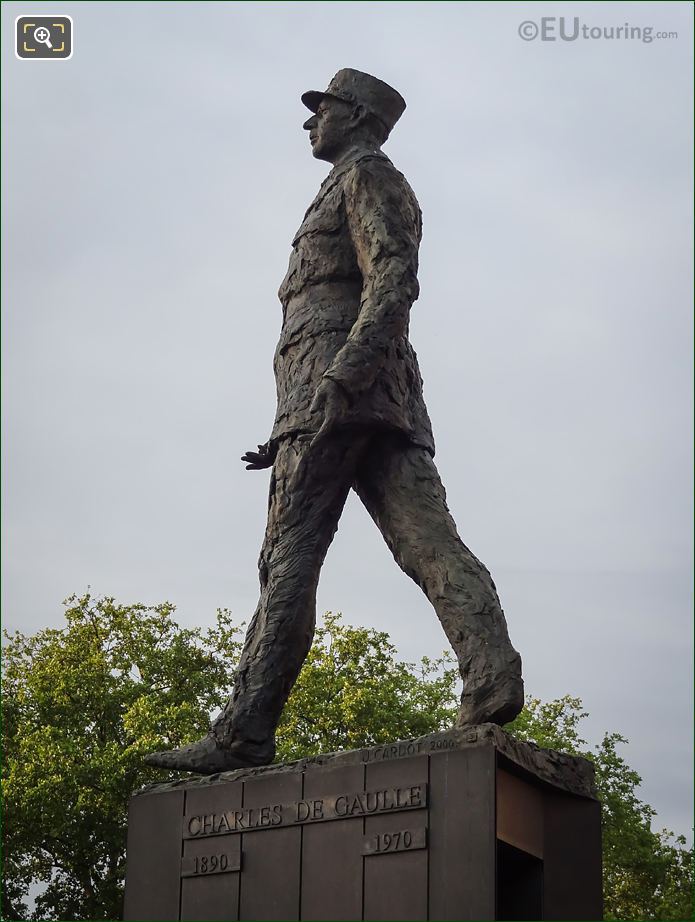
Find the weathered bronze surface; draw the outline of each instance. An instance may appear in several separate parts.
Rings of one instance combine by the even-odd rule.
[[[314,156],[334,164],[293,238],[288,270],[279,292],[284,317],[274,363],[277,386],[277,411],[269,442],[242,456],[250,470],[272,467],[267,528],[259,562],[261,596],[247,635],[231,698],[206,738],[183,749],[149,756],[151,764],[206,774],[273,761],[274,734],[285,703],[311,645],[315,624],[315,599],[320,570],[351,487],[357,492],[400,566],[426,593],[458,658],[463,687],[458,726],[513,720],[523,705],[521,662],[509,639],[504,616],[491,575],[459,537],[433,457],[434,444],[416,356],[408,338],[410,308],[419,295],[417,274],[422,225],[420,207],[407,181],[380,149],[406,105],[396,90],[372,76],[346,68],[335,75],[326,93],[310,92],[301,97],[314,114],[305,122]]]
[[[125,920],[386,920],[601,919],[600,805],[595,798],[593,767],[588,761],[513,740],[494,725],[486,725],[350,752],[150,786],[133,797],[130,807]]]

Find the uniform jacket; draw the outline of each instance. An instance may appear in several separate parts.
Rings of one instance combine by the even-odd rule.
[[[408,340],[409,312],[419,293],[417,273],[422,221],[417,199],[405,178],[382,152],[365,150],[354,153],[334,168],[322,184],[292,242],[288,271],[278,293],[283,307],[283,325],[274,360],[278,405],[271,439],[318,430],[323,420],[309,409],[323,375],[341,385],[350,402],[345,424],[400,430],[434,455],[432,429],[422,395],[422,382],[415,353]]]

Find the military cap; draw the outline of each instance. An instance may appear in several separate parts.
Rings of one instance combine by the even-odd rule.
[[[308,91],[302,94],[301,100],[311,111],[316,112],[321,100],[326,96],[338,98],[353,105],[362,105],[386,127],[389,133],[406,108],[406,103],[400,94],[391,86],[369,74],[349,68],[338,70],[325,91]]]

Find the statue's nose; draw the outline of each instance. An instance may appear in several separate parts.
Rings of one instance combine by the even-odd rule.
[[[304,130],[311,130],[316,124],[316,117],[317,116],[313,115],[304,122],[303,127]]]

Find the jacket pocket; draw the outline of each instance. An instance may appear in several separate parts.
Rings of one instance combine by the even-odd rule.
[[[344,219],[338,198],[330,201],[323,201],[320,207],[308,213],[293,239],[292,244],[294,248],[303,236],[318,234],[336,234],[344,224]]]

